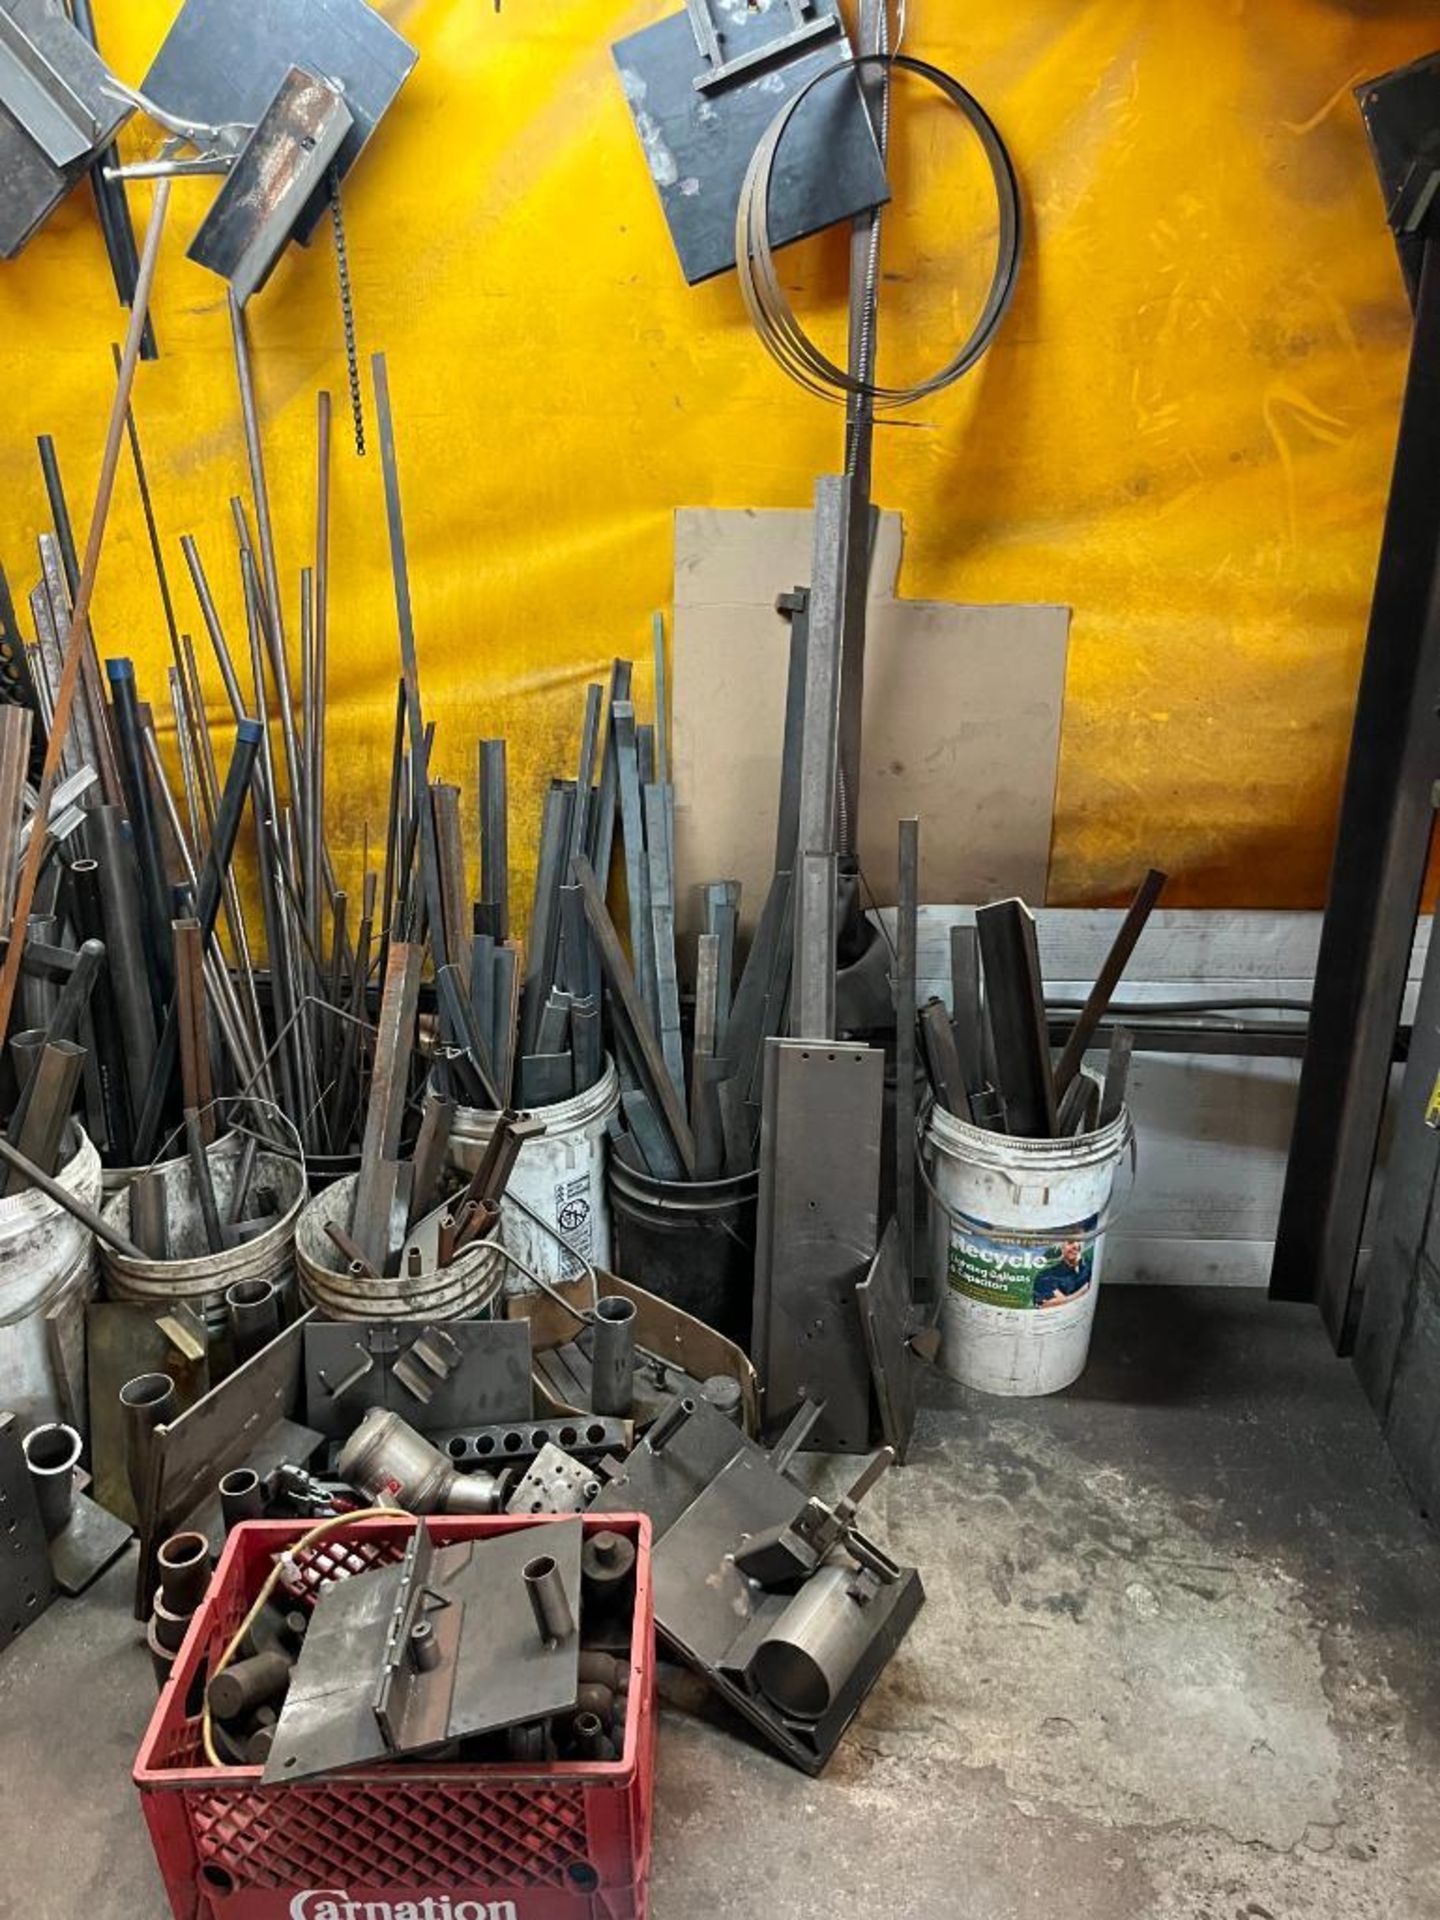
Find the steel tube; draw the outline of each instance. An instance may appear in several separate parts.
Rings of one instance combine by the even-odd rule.
[[[556,1563],[550,1555],[539,1555],[525,1564],[523,1578],[541,1640],[548,1647],[569,1638],[574,1631],[574,1616]]]
[[[203,1532],[188,1530],[172,1535],[160,1544],[156,1558],[160,1581],[160,1591],[166,1605],[176,1614],[193,1614],[203,1598],[210,1579],[211,1557],[208,1538]]]
[[[70,1426],[60,1423],[47,1423],[28,1432],[21,1445],[47,1540],[55,1540],[68,1524],[73,1510],[75,1468],[79,1462],[82,1446],[81,1436]]]
[[[236,1525],[264,1517],[264,1499],[262,1483],[258,1474],[252,1468],[239,1468],[223,1476],[217,1485],[224,1525],[227,1533]]]
[[[122,1386],[119,1395],[125,1441],[125,1456],[128,1480],[137,1513],[143,1517],[148,1504],[150,1472],[153,1449],[153,1433],[156,1427],[170,1422],[179,1411],[178,1395],[173,1380],[165,1373],[147,1373],[133,1378]],[[145,1258],[136,1248],[136,1257]]]
[[[236,1281],[225,1293],[225,1303],[236,1364],[241,1364],[267,1345],[280,1332],[280,1298],[278,1288],[271,1280]]]
[[[636,1309],[632,1301],[619,1296],[609,1296],[599,1301],[593,1326],[591,1410],[603,1416],[626,1417],[632,1411],[636,1332]]]

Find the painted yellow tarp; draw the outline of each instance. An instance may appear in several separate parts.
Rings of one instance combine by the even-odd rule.
[[[1373,0],[910,0],[907,46],[970,84],[1001,125],[1023,180],[1030,231],[1018,298],[1000,342],[975,376],[881,435],[875,493],[905,515],[907,596],[1069,602],[1075,611],[1050,890],[1060,904],[1116,898],[1148,863],[1170,870],[1174,904],[1309,906],[1322,900],[1408,344],[1409,317],[1351,86],[1440,44],[1440,10]],[[425,696],[438,728],[437,772],[473,793],[476,738],[509,737],[519,886],[545,779],[572,762],[584,684],[620,653],[647,658],[650,609],[667,601],[676,506],[800,506],[840,458],[839,414],[787,384],[751,335],[732,278],[692,291],[682,283],[607,50],[668,8],[645,0],[415,0],[384,9],[421,51],[420,65],[345,191],[361,348],[386,350],[396,406]],[[289,254],[250,312],[291,635],[299,570],[311,556],[315,390],[337,397],[328,803],[341,878],[357,884],[360,837],[382,831],[397,660],[378,461],[349,447],[334,257],[325,240]],[[89,516],[120,323],[89,195],[81,191],[0,280],[0,553],[23,606],[46,513],[33,436],[56,436],[78,526]],[[222,285],[183,254],[215,188],[203,181],[177,189],[155,306],[163,358],[142,368],[135,402],[182,624],[201,635],[177,540],[196,534],[237,645],[243,636],[228,498],[247,491]],[[896,101],[897,200],[885,257],[882,373],[911,377],[939,361],[972,316],[994,240],[978,162],[943,103],[905,82]],[[123,476],[94,612],[102,652],[131,652],[147,695],[163,710],[168,649],[134,485]],[[785,280],[803,317],[837,352],[842,338],[845,241],[832,234],[785,255]],[[97,8],[105,53],[137,83],[173,14],[172,0],[117,0]]]

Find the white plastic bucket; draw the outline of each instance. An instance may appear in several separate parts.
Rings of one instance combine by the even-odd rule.
[[[952,1379],[997,1396],[1037,1396],[1056,1392],[1074,1383],[1085,1367],[1100,1282],[1106,1230],[1114,1218],[1114,1177],[1135,1139],[1127,1111],[1097,1131],[1058,1141],[1016,1138],[973,1127],[936,1105],[925,1129],[922,1168],[930,1193],[932,1273],[943,1286],[941,1364]]]
[[[56,1374],[47,1317],[68,1376],[79,1384],[84,1379],[84,1311],[94,1291],[97,1270],[94,1235],[58,1203],[32,1189],[0,1200],[0,1410],[14,1412],[22,1434],[32,1426],[58,1420],[86,1422],[82,1390],[77,1396]],[[80,1144],[56,1178],[65,1189],[94,1210],[101,1199],[101,1169],[98,1151],[83,1130],[77,1128]]]
[[[613,1062],[607,1060],[605,1072],[591,1089],[566,1101],[529,1110],[529,1116],[545,1122],[545,1133],[521,1146],[501,1209],[501,1242],[521,1265],[550,1283],[572,1280],[586,1273],[586,1263],[608,1269],[611,1256],[611,1227],[605,1174],[607,1122],[619,1107],[620,1088]],[[474,1171],[499,1117],[494,1112],[460,1107],[453,1118],[449,1155],[467,1174]],[[523,1273],[511,1266],[505,1283],[507,1294],[533,1290]]]

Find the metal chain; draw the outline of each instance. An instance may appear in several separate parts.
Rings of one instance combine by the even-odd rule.
[[[338,169],[332,165],[328,175],[329,200],[336,252],[340,297],[347,363],[347,373],[357,455],[365,455],[365,425],[348,253],[340,195],[340,181]]]

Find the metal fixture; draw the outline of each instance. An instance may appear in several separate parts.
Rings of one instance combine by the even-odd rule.
[[[445,1456],[394,1413],[376,1407],[366,1414],[339,1454],[337,1470],[341,1479],[375,1497],[416,1513],[447,1512],[498,1513],[504,1501],[505,1480],[482,1470],[468,1474],[460,1472]]]

